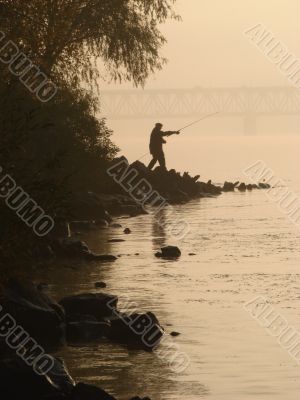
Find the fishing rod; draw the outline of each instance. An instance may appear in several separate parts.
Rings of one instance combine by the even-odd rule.
[[[221,112],[219,111],[212,113],[205,116],[196,121],[192,122],[192,123],[178,130],[178,132],[179,132],[187,128],[196,124],[201,121],[210,117],[219,113]]]
[[[178,130],[178,132],[183,131],[181,130],[187,129],[187,128],[196,124],[201,121],[217,114],[221,112],[219,111],[212,113],[205,116],[196,121],[195,121],[188,125]],[[137,160],[139,161],[141,160],[149,154],[148,152],[146,153]]]

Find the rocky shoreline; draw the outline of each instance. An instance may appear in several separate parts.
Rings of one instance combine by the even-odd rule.
[[[53,357],[53,367],[46,373],[39,375],[35,369],[38,358],[45,357],[45,353],[39,355],[36,349],[27,338],[33,338],[36,345],[50,352],[63,344],[88,343],[102,338],[144,351],[150,352],[157,348],[165,333],[164,329],[153,312],[128,314],[118,311],[118,297],[101,291],[105,288],[104,282],[99,282],[97,287],[101,293],[84,293],[68,296],[56,302],[45,293],[43,285],[35,287],[32,283],[10,280],[0,289],[0,348],[3,355],[0,365],[2,380],[2,388],[12,400],[25,395],[33,400],[51,399],[56,400],[115,400],[115,398],[101,389],[84,383],[75,383],[62,360]],[[148,202],[144,200],[143,205],[136,202],[124,188],[114,182],[110,187],[109,194],[84,193],[74,198],[72,213],[73,218],[68,221],[56,221],[56,228],[51,237],[36,250],[36,257],[42,261],[60,259],[105,262],[114,262],[118,257],[110,254],[94,254],[79,237],[81,232],[117,227],[113,220],[115,216],[136,216],[147,212]],[[199,176],[191,177],[188,173],[180,174],[173,170],[164,172],[159,168],[151,172],[140,161],[129,165],[130,170],[138,171],[138,178],[150,183],[152,188],[171,204],[185,203],[193,199],[220,195],[225,192],[238,190],[242,192],[257,189],[268,189],[269,185],[262,183],[255,185],[236,182],[225,182],[222,187],[208,182],[199,182]],[[168,246],[154,255],[161,258],[177,259],[182,255],[179,248]],[[124,235],[131,233],[129,229],[124,229]],[[124,157],[114,162],[122,162]],[[131,400],[140,400],[138,396]]]
[[[42,260],[65,257],[80,258],[86,261],[113,261],[117,258],[112,255],[93,254],[86,245],[77,238],[83,232],[107,228],[113,225],[113,218],[121,216],[133,217],[148,213],[149,208],[155,209],[176,204],[184,204],[191,200],[218,196],[223,193],[236,191],[243,192],[257,190],[269,189],[270,185],[262,182],[255,184],[247,184],[243,182],[226,182],[221,186],[213,184],[211,180],[204,182],[199,181],[200,175],[192,177],[186,171],[182,174],[174,170],[166,171],[158,167],[154,171],[150,171],[144,164],[138,161],[128,164],[126,157],[121,157],[111,162],[110,167],[114,178],[121,176],[120,180],[108,178],[107,187],[107,193],[97,193],[90,192],[74,195],[72,200],[71,211],[72,218],[67,221],[63,220],[56,221],[55,228],[47,241],[41,247],[36,249],[36,256]],[[155,208],[152,193],[159,197],[160,203]],[[151,187],[152,192],[143,193],[147,188]],[[123,232],[128,234],[131,232]]]
[[[86,293],[65,297],[57,303],[45,293],[41,287],[37,288],[30,282],[25,283],[11,278],[1,290],[0,297],[1,310],[0,321],[0,330],[1,334],[0,347],[2,355],[0,363],[1,379],[0,387],[10,400],[18,399],[22,396],[38,400],[46,399],[59,400],[115,400],[115,398],[99,388],[81,383],[76,384],[70,375],[63,361],[49,355],[52,349],[56,349],[65,344],[87,343],[104,338],[133,348],[151,352],[157,347],[164,334],[164,330],[155,315],[151,312],[127,314],[119,311],[117,307],[118,300],[116,296],[105,293]],[[151,329],[151,339],[146,336]],[[140,400],[139,396],[131,399]],[[52,361],[49,368],[47,364]]]

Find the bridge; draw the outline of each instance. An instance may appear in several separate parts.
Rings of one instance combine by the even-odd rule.
[[[192,89],[179,89],[143,90],[139,89],[127,90],[111,90],[101,91],[101,114],[110,119],[140,119],[151,118],[155,119],[164,118],[195,118],[219,111],[218,118],[232,116],[243,118],[244,124],[245,134],[251,135],[256,133],[256,121],[259,116],[300,116],[300,91],[292,87],[233,87],[205,88],[199,87]]]

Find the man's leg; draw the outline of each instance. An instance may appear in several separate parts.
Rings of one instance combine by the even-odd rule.
[[[164,152],[160,152],[162,153],[159,153],[158,158],[159,163],[161,167],[161,168],[166,170],[166,164]]]
[[[152,170],[152,169],[156,163],[158,159],[153,155],[153,159],[151,161],[148,166],[148,169]]]

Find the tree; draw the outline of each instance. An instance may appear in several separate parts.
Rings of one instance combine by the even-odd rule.
[[[110,78],[121,81],[132,81],[136,85],[143,85],[149,74],[161,69],[166,60],[160,55],[160,50],[166,40],[160,31],[159,26],[169,18],[178,19],[172,7],[177,0],[27,0],[0,0],[2,10],[1,29],[20,46],[25,53],[38,65],[43,68],[44,72],[57,79],[63,76],[72,84],[77,84],[82,80],[90,84],[95,84],[99,76],[96,60],[100,58],[103,62]]]

